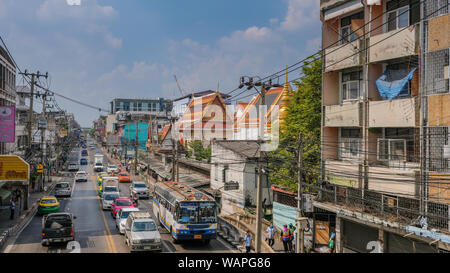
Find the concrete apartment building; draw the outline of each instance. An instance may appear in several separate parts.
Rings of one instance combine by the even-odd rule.
[[[336,230],[336,252],[370,252],[374,243],[378,245],[377,252],[427,252],[450,251],[450,132],[449,53],[450,39],[449,35],[450,19],[448,1],[390,0],[320,0],[322,26],[323,70],[322,99],[322,174],[323,182],[319,189],[319,198],[314,202],[315,212],[315,229]]]

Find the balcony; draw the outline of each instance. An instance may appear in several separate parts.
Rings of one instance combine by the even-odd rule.
[[[378,62],[414,55],[416,54],[419,41],[419,31],[420,29],[418,25],[415,25],[403,28],[394,30],[389,32],[374,36],[370,38],[369,47],[370,45],[369,54],[369,62],[372,63]]]
[[[350,43],[343,45],[339,45],[325,50],[325,72],[335,71],[343,69],[361,65],[362,61],[361,58],[360,48],[361,50],[361,41],[357,40]]]
[[[369,102],[369,127],[416,127],[416,105],[417,101],[416,98],[406,98],[404,99],[385,100],[379,101],[373,101]]]
[[[325,106],[324,113],[324,126],[329,127],[356,127],[360,126],[360,103],[352,103],[349,104]]]

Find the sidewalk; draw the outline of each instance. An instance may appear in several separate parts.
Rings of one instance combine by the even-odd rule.
[[[40,198],[46,195],[50,195],[53,190],[54,186],[57,182],[62,181],[65,177],[56,176],[52,176],[51,179],[52,182],[45,182],[44,187],[47,187],[47,191],[43,192],[30,192],[28,200],[28,210],[23,210],[18,216],[17,210],[12,221],[10,218],[10,209],[0,210],[0,249],[2,249],[5,243],[9,238],[10,236],[14,236],[19,231],[23,228],[34,215],[37,210]]]

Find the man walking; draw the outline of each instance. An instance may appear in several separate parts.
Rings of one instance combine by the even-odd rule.
[[[271,226],[269,226],[266,230],[267,234],[267,238],[269,246],[272,247],[274,244],[274,236],[276,231],[273,225],[273,224],[272,222]]]
[[[294,237],[296,236],[294,236],[296,228],[294,227],[292,223],[290,223],[289,226],[289,241],[288,245],[289,249],[289,252],[294,252],[293,243],[295,238]]]
[[[252,237],[249,230],[248,232],[247,230],[247,232],[244,238],[244,246],[246,249],[246,253],[250,253],[251,247]]]
[[[285,253],[288,253],[289,251],[289,246],[288,246],[290,238],[289,231],[287,225],[285,224],[281,233],[281,239],[283,243]]]
[[[10,208],[11,210],[10,219],[13,220],[14,218],[15,207],[15,203],[13,199],[11,199],[11,204]]]

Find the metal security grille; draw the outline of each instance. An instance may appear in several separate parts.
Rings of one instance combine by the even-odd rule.
[[[426,157],[427,165],[429,171],[440,172],[450,172],[449,164],[449,160],[446,158],[444,158],[444,147],[448,145],[450,135],[448,127],[428,127],[424,129],[425,135],[425,140],[427,144],[428,148],[428,153]]]
[[[426,95],[449,93],[449,80],[444,78],[444,67],[449,65],[449,48],[446,49],[430,52],[424,54],[425,65],[425,69],[424,73],[425,77],[424,82],[425,83],[423,87]]]
[[[343,247],[348,248],[351,250],[361,253],[366,253],[370,251],[367,248],[368,243],[374,241],[378,241],[378,230],[374,228],[349,221],[343,220],[343,228],[342,237]]]
[[[448,13],[449,9],[448,4],[448,0],[427,0],[429,1],[424,1],[424,10],[425,18],[429,19],[431,18],[440,16]]]
[[[438,251],[436,247],[428,244],[424,242],[415,241],[393,233],[387,232],[385,234],[385,253],[435,253]]]

